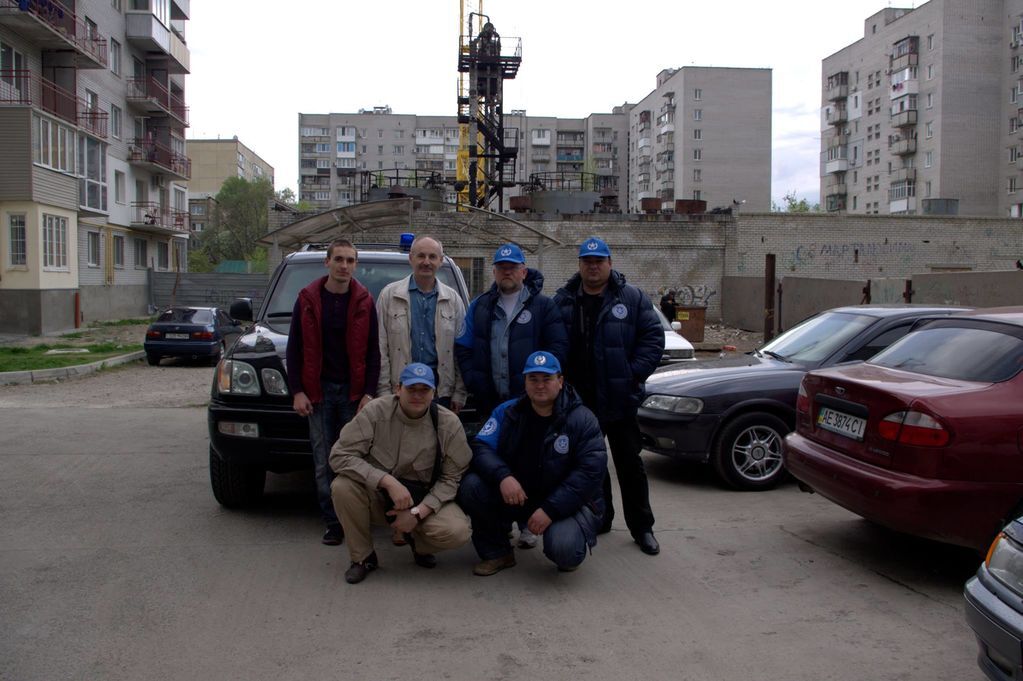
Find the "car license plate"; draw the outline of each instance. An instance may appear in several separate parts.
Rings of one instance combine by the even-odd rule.
[[[164,338],[171,340],[186,340],[190,338],[190,335],[186,333],[166,333]]]
[[[822,428],[856,440],[863,440],[866,421],[865,419],[853,416],[827,408],[821,408],[818,415],[817,422],[818,426]]]

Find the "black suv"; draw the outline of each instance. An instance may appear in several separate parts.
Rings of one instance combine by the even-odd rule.
[[[286,375],[285,358],[293,308],[300,290],[316,279],[326,275],[324,249],[299,251],[287,256],[271,277],[261,309],[255,319],[250,299],[237,299],[230,308],[233,319],[256,322],[226,352],[215,371],[208,411],[210,479],[214,496],[224,507],[240,507],[258,500],[263,492],[267,471],[282,473],[313,467],[307,420],[294,412]],[[376,299],[383,286],[410,275],[408,254],[399,250],[360,250],[355,276]],[[468,292],[461,271],[446,255],[437,275],[439,280],[455,289],[468,303]],[[470,403],[459,414],[469,433],[475,432],[477,417]]]

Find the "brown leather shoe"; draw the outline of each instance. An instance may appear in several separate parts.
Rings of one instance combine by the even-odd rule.
[[[510,552],[502,557],[482,561],[476,564],[473,569],[473,574],[479,576],[490,576],[504,569],[514,567],[516,563],[514,552]]]

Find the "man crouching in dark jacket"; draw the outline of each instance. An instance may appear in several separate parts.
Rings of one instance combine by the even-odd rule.
[[[526,396],[499,404],[472,443],[473,455],[469,473],[462,480],[458,495],[459,504],[470,515],[473,527],[472,541],[481,560],[474,568],[474,574],[485,577],[517,564],[508,536],[512,521],[527,521],[530,532],[543,536],[544,554],[562,571],[576,570],[595,543],[603,514],[602,482],[605,475],[607,456],[603,437],[596,418],[569,386],[565,385],[558,359],[550,353],[541,351],[528,356],[524,371]]]

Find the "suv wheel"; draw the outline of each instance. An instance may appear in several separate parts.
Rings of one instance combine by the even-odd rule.
[[[254,466],[248,466],[235,463],[223,458],[210,445],[209,458],[210,480],[213,493],[216,500],[223,506],[230,508],[239,508],[249,506],[259,500],[263,493],[266,474],[264,469]]]
[[[717,437],[712,455],[716,472],[729,485],[739,490],[758,491],[773,488],[785,475],[782,458],[783,438],[790,431],[782,420],[768,413],[756,412],[741,415],[727,423]]]

